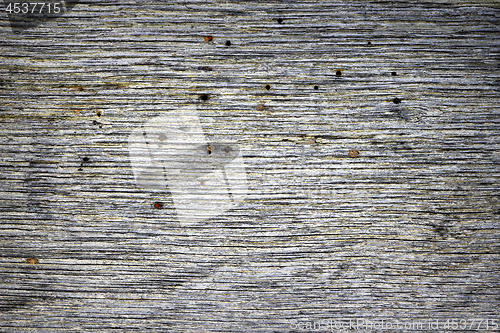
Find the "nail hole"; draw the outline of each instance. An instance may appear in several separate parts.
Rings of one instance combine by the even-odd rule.
[[[267,84],[266,86],[265,84],[265,89],[268,90],[272,89],[271,88],[271,85]]]
[[[367,44],[369,46],[373,45],[372,44],[371,41],[368,41]]]
[[[96,112],[97,116],[100,117],[102,116],[102,110],[101,112],[100,110]]]
[[[208,66],[201,66],[197,68],[199,69],[197,70],[212,71],[212,67]]]
[[[339,77],[343,75],[341,74],[343,74],[341,70],[336,70],[335,75]]]
[[[208,94],[203,94],[199,96],[200,100],[205,101],[209,100],[209,98],[210,98]]]
[[[89,157],[83,157],[82,161],[83,159],[83,162],[89,162],[90,158],[89,160]]]
[[[316,84],[314,87],[314,90],[318,90],[319,88],[318,84],[317,86]]]
[[[392,77],[393,76],[397,76],[398,75],[397,72],[393,71],[394,72],[391,72]]]
[[[231,41],[227,40],[225,44],[227,46],[231,46]]]
[[[281,24],[283,23],[283,19],[282,18],[278,18],[277,21],[280,25]]]
[[[445,227],[443,226],[433,225],[434,231],[439,234],[439,236],[443,237],[445,238],[447,233],[450,231]]]
[[[402,100],[397,97],[392,100],[394,104],[400,104]]]

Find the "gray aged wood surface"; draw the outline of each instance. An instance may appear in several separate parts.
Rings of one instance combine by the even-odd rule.
[[[438,331],[477,331],[471,320],[484,319],[481,330],[494,333],[500,305],[499,86],[499,3],[491,1],[188,1],[181,3],[153,1],[81,1],[69,13],[18,34],[13,33],[4,11],[0,16],[1,173],[0,206],[0,331],[5,332],[155,332],[251,332],[374,331],[364,326],[336,329],[324,321],[366,320],[408,324],[385,332],[421,332],[407,323],[464,320],[468,325]],[[179,224],[169,192],[136,188],[128,151],[128,137],[132,130],[161,113],[187,106],[196,108],[208,138],[239,145],[246,167],[248,194],[240,206],[214,218],[187,227]],[[349,150],[360,151],[357,157],[349,157]],[[210,95],[207,101],[200,100],[201,93]]]

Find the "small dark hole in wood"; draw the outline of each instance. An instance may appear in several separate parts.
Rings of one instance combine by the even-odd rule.
[[[314,88],[314,90],[318,90],[319,88],[319,86],[315,85]]]
[[[268,83],[265,87],[266,90],[270,90],[271,88],[271,87]]]
[[[89,162],[90,158],[89,160],[89,157],[83,157],[83,162]]]
[[[227,40],[225,44],[227,46],[231,46],[231,41]]]
[[[434,229],[434,230],[439,236],[444,237],[449,233],[449,232],[448,228],[444,226],[434,225],[432,226]]]
[[[394,71],[392,72],[391,73],[392,76],[397,76],[397,72]]]
[[[368,46],[371,46],[372,44],[369,40],[367,43]]]
[[[277,21],[280,25],[281,24],[283,23],[283,19],[282,18],[278,18]]]
[[[335,74],[335,75],[339,77],[342,76],[342,71],[341,70],[337,70]]]
[[[400,104],[402,100],[397,97],[393,99],[393,103],[396,104]]]
[[[209,98],[210,98],[208,94],[203,94],[199,96],[200,100],[205,101],[209,100]]]
[[[163,203],[161,202],[156,202],[155,201],[154,206],[156,209],[161,209],[163,207]]]

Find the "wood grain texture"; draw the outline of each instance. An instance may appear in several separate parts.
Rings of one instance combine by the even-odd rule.
[[[1,14],[0,113],[0,332],[312,332],[290,324],[326,320],[368,319],[401,322],[478,318],[500,320],[499,129],[499,3],[491,1],[192,1],[181,3],[153,1],[119,2],[81,1],[70,13],[21,34],[13,34],[5,14]],[[244,157],[249,185],[247,198],[237,209],[188,227],[180,226],[168,191],[145,191],[135,186],[126,143],[130,132],[153,117],[183,106],[196,106],[206,135],[215,141],[237,143]],[[198,99],[202,93],[211,96],[206,102]],[[37,265],[26,262],[27,258],[38,258]],[[153,206],[158,200],[165,205],[160,210]],[[353,149],[360,151],[357,157],[347,155]]]

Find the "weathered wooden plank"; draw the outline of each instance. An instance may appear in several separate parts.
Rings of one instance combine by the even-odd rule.
[[[1,169],[0,202],[0,330],[7,332],[30,331],[45,332],[68,331],[269,332],[315,331],[308,326],[326,319],[341,322],[366,319],[398,323],[457,320],[489,319],[489,331],[496,331],[491,320],[498,320],[499,280],[499,64],[499,3],[488,1],[419,2],[235,1],[174,3],[151,1],[121,3],[88,1],[77,4],[70,13],[14,35],[5,14],[0,22]],[[188,225],[179,223],[172,195],[167,191],[137,188],[129,155],[129,134],[153,118],[184,107],[195,108],[207,140],[238,145],[244,160],[248,185],[247,197],[238,207],[213,218]],[[397,329],[393,331],[423,331],[417,327]],[[360,155],[349,157],[350,150],[358,150]],[[349,331],[367,331],[360,325]],[[25,261],[37,257],[36,265]]]

